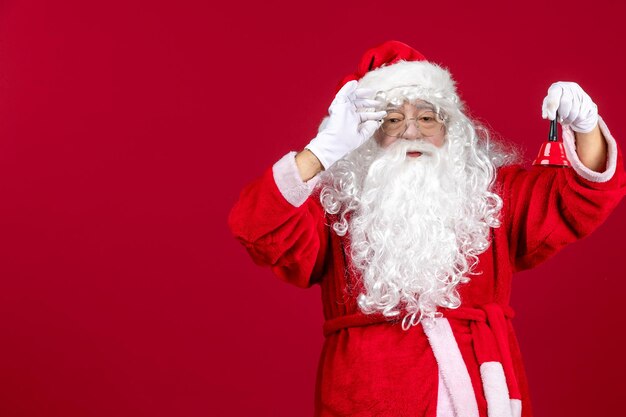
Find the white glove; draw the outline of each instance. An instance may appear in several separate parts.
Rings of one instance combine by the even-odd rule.
[[[379,121],[386,115],[386,111],[375,111],[376,107],[380,108],[382,102],[366,98],[373,95],[373,91],[368,89],[357,89],[358,83],[355,79],[347,83],[339,90],[329,108],[329,118],[316,137],[306,146],[319,160],[326,169],[351,151],[357,148],[373,135],[380,125]]]
[[[560,123],[564,125],[570,125],[573,130],[578,132],[585,133],[589,132],[594,129],[598,121],[598,111],[596,105],[589,96],[577,83],[571,82],[556,82],[549,87],[547,95],[544,99],[542,107],[542,117],[552,120],[556,119],[556,114],[558,113]]]

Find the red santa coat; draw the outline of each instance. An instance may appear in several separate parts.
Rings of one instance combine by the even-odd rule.
[[[398,322],[390,322],[379,316],[364,316],[355,301],[361,290],[359,279],[349,261],[348,239],[337,236],[329,227],[334,220],[327,217],[316,196],[309,196],[313,186],[298,182],[293,155],[288,155],[243,191],[229,218],[230,227],[257,264],[270,266],[280,279],[300,287],[321,285],[326,338],[319,366],[315,398],[315,416],[328,416],[441,416],[532,416],[527,383],[520,352],[511,321],[513,313],[509,306],[512,273],[533,267],[559,251],[563,246],[587,235],[602,223],[619,202],[626,189],[626,179],[618,149],[606,126],[599,121],[609,148],[606,172],[594,173],[582,165],[575,154],[572,132],[564,128],[564,140],[574,169],[536,167],[528,171],[517,165],[498,169],[495,189],[503,199],[502,226],[492,230],[491,246],[479,258],[478,275],[472,275],[470,283],[458,286],[462,304],[458,310],[441,310],[445,316],[438,323],[423,323],[404,332]]]

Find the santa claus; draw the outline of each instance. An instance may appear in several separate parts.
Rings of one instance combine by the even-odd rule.
[[[543,117],[561,121],[565,148],[572,169],[537,167],[527,170],[517,164],[515,151],[489,138],[488,131],[466,116],[450,74],[405,44],[391,41],[365,52],[357,71],[345,78],[316,137],[300,153],[289,153],[243,191],[229,218],[231,229],[258,264],[269,265],[280,278],[299,286],[321,285],[326,339],[319,367],[316,395],[316,416],[402,416],[515,417],[532,415],[523,365],[511,321],[513,313],[509,303],[512,273],[534,266],[600,225],[623,196],[626,187],[619,149],[590,98],[576,83],[553,83],[543,103]]]

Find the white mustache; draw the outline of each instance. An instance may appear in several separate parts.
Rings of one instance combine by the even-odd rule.
[[[401,139],[392,145],[394,149],[402,149],[398,152],[420,152],[423,154],[434,154],[439,153],[440,149],[430,143],[423,140],[411,140]]]

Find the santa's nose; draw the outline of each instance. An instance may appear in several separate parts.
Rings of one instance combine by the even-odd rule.
[[[420,139],[424,138],[424,137],[419,128],[417,123],[413,120],[408,120],[407,123],[406,129],[402,136],[404,139],[411,140]]]

